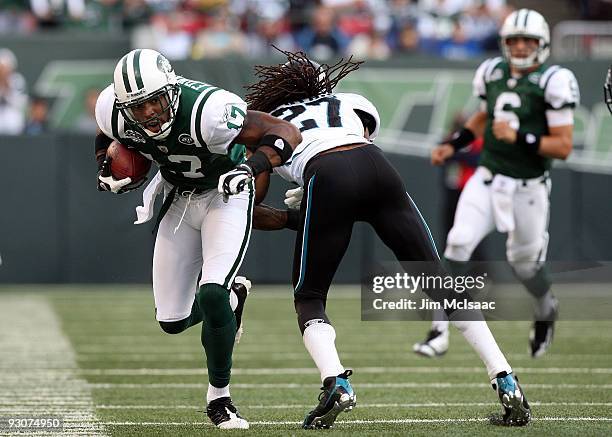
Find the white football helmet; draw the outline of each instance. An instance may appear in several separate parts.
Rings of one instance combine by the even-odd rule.
[[[156,140],[165,139],[168,135],[175,119],[179,104],[180,88],[177,82],[177,78],[172,66],[164,56],[155,50],[145,49],[136,49],[123,56],[117,64],[114,73],[114,88],[116,100],[115,105],[129,124],[145,133],[149,137]],[[132,108],[154,97],[159,97],[162,102],[163,112],[168,112],[168,121],[162,123],[158,115],[146,120],[137,120],[134,116]],[[152,132],[145,127],[149,124],[158,120],[161,127],[160,132]]]
[[[515,67],[521,69],[530,68],[536,65],[543,64],[549,56],[550,52],[550,36],[549,27],[543,16],[535,10],[525,9],[520,9],[510,14],[505,20],[500,31],[500,43],[502,48],[502,52],[506,60]],[[524,58],[512,57],[510,50],[507,44],[507,39],[514,37],[523,37],[536,39],[539,43],[538,48],[531,54]]]

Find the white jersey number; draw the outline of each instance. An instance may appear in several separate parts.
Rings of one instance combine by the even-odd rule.
[[[271,113],[271,115],[281,118],[292,123],[298,127],[301,132],[311,129],[322,127],[342,127],[340,112],[340,100],[333,96],[328,96],[317,100],[278,109]],[[327,104],[327,109],[326,114],[320,111],[307,111],[307,106],[318,106],[322,104]]]
[[[498,97],[495,104],[494,113],[494,119],[501,121],[507,121],[512,129],[518,130],[520,126],[520,122],[516,113],[510,110],[506,110],[507,105],[513,108],[519,108],[521,105],[521,100],[519,95],[514,92],[503,92]]]

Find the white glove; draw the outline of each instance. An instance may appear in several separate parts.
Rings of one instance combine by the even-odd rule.
[[[218,192],[224,195],[225,200],[231,195],[235,195],[245,190],[246,185],[253,180],[253,171],[247,164],[240,164],[232,170],[220,176],[218,184]]]
[[[297,187],[299,188],[287,190],[285,194],[285,198],[284,202],[289,208],[294,209],[299,209],[300,207],[303,196],[303,187]]]
[[[112,176],[104,176],[100,175],[98,178],[100,182],[100,187],[105,191],[110,191],[114,193],[119,193],[125,186],[129,185],[132,181],[130,177],[125,178],[123,179],[117,180]]]
[[[107,157],[103,162],[101,167],[98,173],[98,191],[110,191],[116,194],[126,192],[135,187],[131,187],[127,189],[123,189],[133,181],[130,177],[118,180],[114,178],[111,174],[110,169],[110,165],[111,159]]]

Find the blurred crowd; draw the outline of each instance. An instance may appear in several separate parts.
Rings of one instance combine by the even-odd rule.
[[[301,49],[322,61],[349,53],[360,59],[387,59],[395,53],[423,53],[457,59],[475,56],[497,48],[497,28],[510,9],[505,0],[29,0],[0,0],[0,34],[23,34],[60,29],[81,29],[130,33],[134,46],[158,49],[171,59],[194,59],[232,55],[238,55],[256,58],[274,54],[273,44],[282,49]]]

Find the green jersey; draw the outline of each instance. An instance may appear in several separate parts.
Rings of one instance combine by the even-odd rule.
[[[232,143],[240,132],[246,115],[246,103],[236,95],[212,85],[179,77],[180,94],[177,114],[169,134],[165,139],[160,141],[151,139],[141,131],[129,125],[114,105],[115,99],[113,86],[109,85],[100,95],[96,107],[96,117],[99,127],[106,135],[139,152],[157,163],[164,179],[174,185],[186,188],[211,189],[217,187],[219,176],[229,171],[245,159],[245,146]]]
[[[512,128],[538,135],[549,135],[549,127],[573,124],[573,108],[578,104],[579,98],[578,86],[575,77],[570,70],[556,66],[541,66],[535,71],[520,77],[512,77],[509,64],[500,57],[486,60],[477,70],[474,80],[474,94],[482,99],[484,109],[488,114],[484,136],[484,145],[479,164],[488,168],[494,174],[498,173],[515,178],[527,179],[539,177],[550,168],[552,160],[533,153],[523,146],[504,142],[495,138],[492,131],[493,121],[498,120],[507,120]]]

